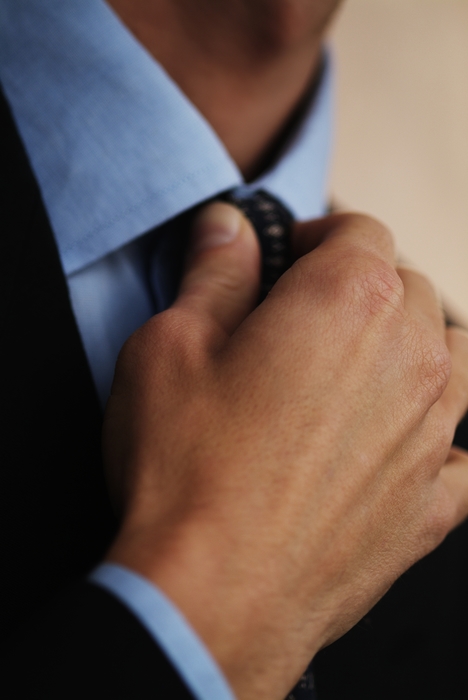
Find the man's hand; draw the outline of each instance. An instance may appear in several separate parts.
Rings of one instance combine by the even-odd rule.
[[[358,621],[405,569],[436,546],[468,514],[468,457],[450,447],[455,427],[468,403],[468,336],[454,328],[446,330],[435,293],[427,280],[411,270],[395,271],[392,238],[380,224],[363,216],[337,215],[297,227],[295,242],[298,259],[259,307],[252,311],[258,288],[259,252],[252,229],[232,207],[217,203],[203,212],[195,227],[196,244],[177,301],[171,309],[155,317],[130,338],[121,352],[105,422],[104,445],[110,483],[123,511],[122,529],[108,557],[152,579],[180,608],[216,658],[239,698],[284,698],[315,653]]]

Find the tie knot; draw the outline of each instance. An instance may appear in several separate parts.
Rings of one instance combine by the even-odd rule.
[[[259,239],[262,255],[262,269],[260,294],[259,303],[263,300],[279,278],[290,266],[292,261],[291,248],[291,229],[293,221],[293,217],[289,210],[277,199],[262,189],[245,196],[234,191],[225,192],[217,198],[238,207],[251,222]]]

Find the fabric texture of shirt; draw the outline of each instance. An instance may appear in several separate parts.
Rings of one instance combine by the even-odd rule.
[[[232,187],[244,195],[261,187],[280,199],[299,221],[322,216],[327,207],[327,177],[331,140],[332,86],[330,61],[328,56],[314,97],[276,162],[253,183],[245,184],[242,175],[211,126],[103,0],[0,0],[0,77],[43,196],[70,291],[72,304],[96,386],[103,405],[109,393],[117,354],[126,338],[153,314],[164,309],[169,300],[163,258],[152,260],[153,277],[148,277],[140,243],[142,236],[184,211]],[[171,658],[196,695],[204,700],[232,700],[232,695],[210,655],[182,617],[157,589],[131,572],[107,565],[97,571],[97,580],[131,608]],[[194,686],[193,668],[201,669]],[[180,640],[174,643],[174,629]],[[151,609],[151,590],[155,601]]]

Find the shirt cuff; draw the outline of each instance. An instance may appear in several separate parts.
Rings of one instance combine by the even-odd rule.
[[[175,606],[155,585],[129,569],[116,564],[104,563],[94,570],[87,580],[105,589],[121,601],[135,616],[162,649],[197,700],[236,700],[234,695],[213,657],[179,610]]]

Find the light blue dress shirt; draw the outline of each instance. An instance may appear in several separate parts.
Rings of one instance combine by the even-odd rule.
[[[245,184],[240,171],[209,124],[103,0],[0,0],[0,77],[43,196],[70,291],[72,305],[101,401],[104,406],[109,393],[117,354],[126,338],[152,315],[168,306],[162,258],[152,260],[153,278],[148,277],[140,243],[142,235],[197,204],[231,187],[246,194],[260,187],[281,199],[299,221],[323,215],[327,202],[327,176],[331,139],[332,89],[329,57],[315,98],[277,162],[253,183]],[[212,657],[185,620],[161,592],[132,572],[107,564],[96,570],[91,578],[127,604],[171,658],[195,696],[201,700],[232,700],[232,693]]]

